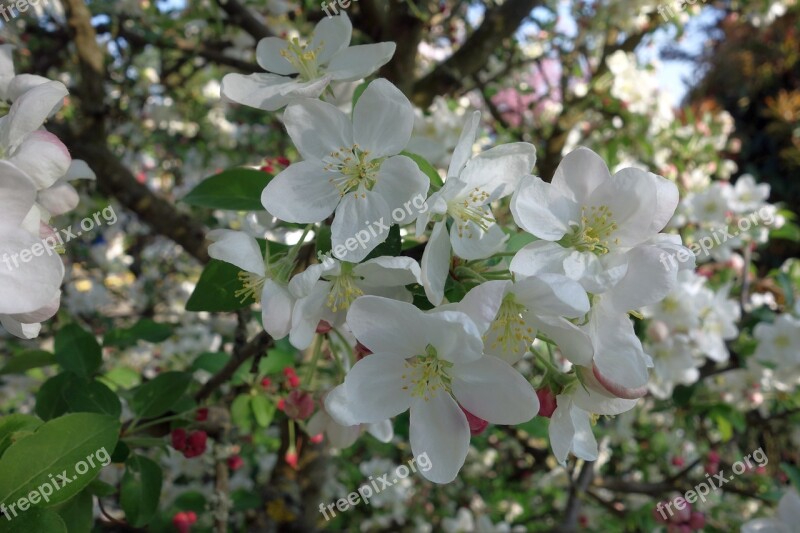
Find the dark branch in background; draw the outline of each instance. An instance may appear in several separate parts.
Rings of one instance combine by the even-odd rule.
[[[251,358],[263,353],[272,345],[273,339],[265,332],[261,332],[248,342],[242,349],[235,352],[224,368],[212,377],[195,395],[195,400],[200,403],[209,397],[214,391],[231,378],[241,365]]]
[[[412,100],[422,108],[428,108],[436,95],[448,95],[462,88],[465,80],[469,79],[486,65],[492,54],[506,39],[510,39],[524,20],[534,8],[541,4],[541,0],[508,0],[501,5],[487,10],[483,22],[458,50],[446,60],[438,65],[429,73],[413,85]]]
[[[593,478],[594,461],[584,461],[576,480],[572,481],[570,486],[569,497],[561,526],[556,530],[560,533],[571,533],[577,531],[577,528],[581,505],[581,497],[586,491]]]
[[[411,3],[415,0],[390,0],[387,20],[391,22],[383,28],[381,40],[395,42],[397,48],[391,61],[379,71],[381,76],[388,79],[407,95],[411,94],[414,82],[413,75],[416,69],[418,47],[424,36],[425,22],[421,17],[428,14],[422,12],[422,8]]]
[[[246,7],[237,0],[217,0],[217,4],[225,11],[232,23],[230,26],[239,27],[248,33],[257,40],[269,37],[274,36],[271,30]]]
[[[179,213],[168,201],[157,196],[144,185],[138,182],[133,174],[108,147],[105,117],[108,111],[105,95],[105,81],[108,77],[105,51],[98,45],[96,32],[91,23],[91,14],[82,0],[65,0],[69,24],[77,50],[80,75],[80,82],[75,92],[80,102],[79,111],[80,117],[75,131],[64,129],[57,132],[75,157],[84,159],[97,175],[100,190],[115,197],[127,208],[134,212],[155,231],[173,240],[201,262],[208,262],[208,257],[204,240],[205,228],[186,214]]]

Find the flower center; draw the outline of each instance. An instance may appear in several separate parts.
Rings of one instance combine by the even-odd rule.
[[[370,151],[360,149],[356,143],[351,148],[341,148],[323,159],[325,170],[338,173],[338,176],[328,179],[339,191],[341,197],[354,190],[359,190],[363,185],[368,191],[372,189],[377,182],[379,170],[383,159],[369,159]]]
[[[333,283],[327,298],[327,306],[334,312],[347,310],[353,301],[364,294],[362,290],[355,284],[355,277],[350,271],[344,271],[344,264],[342,274],[333,278]]]
[[[295,38],[288,42],[287,47],[280,51],[280,55],[286,59],[299,73],[299,78],[304,81],[310,81],[319,77],[319,66],[317,62],[317,56],[324,46],[324,42],[320,42],[319,46],[313,50],[307,50],[308,43],[300,44],[299,39]]]
[[[449,214],[453,217],[458,231],[459,237],[463,237],[466,233],[467,238],[472,238],[474,235],[469,222],[472,222],[484,231],[488,231],[489,228],[494,222],[485,204],[489,197],[489,193],[478,188],[474,188],[466,197],[456,199],[448,203],[447,209]]]
[[[791,343],[787,335],[782,335],[775,337],[774,342],[775,346],[780,349],[785,349],[789,347]]]
[[[451,393],[451,378],[448,373],[448,369],[453,366],[453,363],[439,358],[434,347],[428,344],[425,354],[416,356],[406,360],[404,364],[407,370],[401,377],[403,384],[402,389],[409,392],[410,396],[421,398],[427,401],[436,397],[440,389]]]
[[[529,327],[522,318],[522,314],[528,310],[525,306],[519,303],[513,293],[510,293],[505,296],[495,319],[492,323],[488,332],[484,336],[484,342],[490,333],[495,337],[491,345],[492,349],[502,346],[503,350],[507,351],[524,342],[528,346],[533,343],[535,337],[533,328]]]
[[[562,239],[559,243],[566,247],[574,248],[582,252],[590,252],[600,255],[608,254],[610,247],[609,237],[618,229],[618,225],[614,222],[612,211],[607,206],[581,207],[580,223],[572,222],[573,232]],[[619,239],[613,239],[613,244],[619,245]]]
[[[236,291],[233,295],[243,303],[250,298],[254,299],[257,303],[260,302],[262,292],[266,277],[256,274],[244,271],[238,273],[238,278],[242,284],[242,288]]]

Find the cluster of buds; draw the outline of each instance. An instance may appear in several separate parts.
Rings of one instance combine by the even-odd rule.
[[[205,453],[207,445],[207,434],[203,431],[195,431],[190,434],[183,428],[178,428],[173,430],[171,435],[172,447],[183,454],[187,459],[197,457]]]
[[[197,514],[191,511],[186,512],[180,512],[176,514],[173,518],[172,522],[176,529],[180,533],[188,533],[193,525],[197,522]]]
[[[654,516],[659,523],[666,524],[668,533],[690,533],[704,528],[706,520],[703,513],[696,511],[692,511],[692,505],[682,497],[678,497],[671,502],[661,502],[656,508],[654,512]],[[664,512],[666,509],[668,513]]]

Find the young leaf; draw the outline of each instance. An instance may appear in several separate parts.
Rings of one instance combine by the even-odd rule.
[[[261,203],[261,194],[271,178],[268,174],[259,170],[244,168],[234,168],[219,173],[204,180],[181,200],[190,205],[215,209],[239,211],[263,211],[264,207]]]
[[[130,406],[134,413],[142,418],[150,418],[157,417],[169,411],[178,401],[186,391],[191,381],[191,374],[182,372],[165,372],[148,382],[138,387],[134,391]]]
[[[161,469],[154,461],[142,456],[134,455],[126,461],[126,471],[122,479],[120,501],[126,516],[126,521],[134,527],[142,527],[149,523],[156,513],[162,488],[163,476]]]
[[[90,378],[100,367],[102,363],[102,349],[92,334],[84,330],[76,324],[69,324],[61,329],[55,336],[55,357],[59,364],[64,368],[83,378]]]

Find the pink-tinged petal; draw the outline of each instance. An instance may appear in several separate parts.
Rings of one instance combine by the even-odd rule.
[[[68,94],[66,87],[56,80],[40,85],[28,91],[19,97],[14,103],[0,126],[0,145],[8,152],[17,148],[27,136],[40,128],[55,108],[62,105],[64,99]]]
[[[70,167],[71,157],[67,148],[55,135],[43,130],[39,130],[28,135],[9,160],[13,164],[27,174],[36,185],[39,190],[50,187],[66,174]]]
[[[418,398],[410,408],[410,441],[414,457],[426,456],[431,467],[426,471],[420,468],[419,472],[427,479],[436,483],[448,483],[454,480],[465,461],[469,449],[470,431],[466,417],[461,409],[449,394],[441,393],[427,401]]]
[[[642,347],[641,342],[635,334],[632,323],[627,314],[606,314],[603,309],[597,309],[592,312],[589,324],[585,328],[592,338],[595,349],[594,362],[598,369],[609,381],[617,384],[622,387],[633,389],[645,386],[648,380],[647,360]]]
[[[635,400],[647,395],[647,387],[630,388],[615,382],[605,377],[598,369],[596,365],[593,365],[592,370],[593,376],[601,386],[615,397],[628,400]]]
[[[523,423],[532,419],[539,412],[539,402],[535,391],[529,382],[517,371],[504,361],[492,356],[485,356],[476,361],[456,365],[450,370],[453,394],[460,404],[471,413],[493,424],[514,425]]]
[[[411,406],[412,398],[408,391],[402,389],[403,385],[402,375],[407,372],[405,359],[394,354],[374,353],[355,364],[345,378],[344,385],[344,393],[347,401],[344,409],[347,414],[346,418],[361,423],[376,423],[394,417],[405,411]]]
[[[556,171],[551,183],[560,191],[579,204],[584,204],[594,190],[612,178],[604,160],[590,149],[583,147],[579,147],[564,157]]]
[[[301,161],[291,165],[272,179],[265,188],[261,198],[262,204],[271,215],[288,222],[307,223],[314,223],[323,221],[333,213],[341,199],[340,193],[328,180],[335,175],[323,169],[321,163],[317,161]]]

